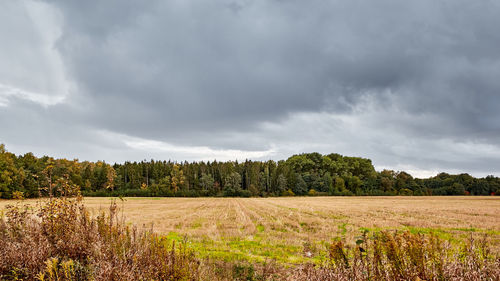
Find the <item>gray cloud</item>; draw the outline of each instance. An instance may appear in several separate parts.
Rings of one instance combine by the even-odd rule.
[[[18,124],[26,125],[36,118],[61,129],[73,128],[72,137],[62,136],[61,143],[74,138],[82,140],[80,147],[88,143],[105,151],[108,145],[100,132],[167,144],[237,150],[274,151],[265,157],[283,158],[289,154],[316,149],[372,157],[379,167],[408,167],[416,171],[431,170],[470,171],[479,174],[500,173],[500,156],[494,153],[500,140],[500,79],[500,34],[496,30],[500,23],[500,4],[495,1],[440,0],[410,1],[257,1],[242,0],[192,1],[107,1],[98,5],[85,1],[47,1],[40,2],[24,1],[17,5],[5,3],[10,9],[0,21],[13,27],[0,29],[0,35],[15,43],[0,47],[0,58],[18,68],[0,67],[0,83],[47,96],[63,94],[64,99],[44,105],[30,99],[0,93],[1,118],[18,115],[15,122],[0,121],[0,127],[4,132],[0,140],[8,143],[29,142],[16,137]],[[79,156],[97,157],[90,149],[80,149]],[[26,15],[32,22],[21,21],[11,15]],[[43,22],[51,33],[34,28]],[[35,131],[47,125],[39,124],[28,128]],[[39,62],[33,71],[31,58]],[[119,159],[110,151],[109,159]],[[128,155],[135,157],[141,153],[136,151]],[[50,81],[49,88],[42,81]]]

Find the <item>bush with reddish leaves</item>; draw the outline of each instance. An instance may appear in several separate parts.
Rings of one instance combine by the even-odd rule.
[[[180,245],[174,245],[152,232],[137,231],[137,228],[127,226],[117,219],[115,202],[111,205],[109,214],[102,214],[92,218],[79,199],[57,198],[49,201],[35,210],[29,207],[10,206],[4,214],[0,222],[0,280],[197,280],[200,264],[192,252]]]

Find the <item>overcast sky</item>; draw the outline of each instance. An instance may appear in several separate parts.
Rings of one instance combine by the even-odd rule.
[[[289,155],[305,152],[335,153],[370,158],[377,169],[405,170],[418,177],[427,177],[442,171],[453,173],[466,172],[476,176],[500,175],[500,0],[377,0],[214,0],[138,1],[134,0],[92,1],[71,0],[51,1],[0,0],[0,140],[8,150],[17,154],[32,152],[38,155],[116,162],[147,159],[198,160],[286,159]]]

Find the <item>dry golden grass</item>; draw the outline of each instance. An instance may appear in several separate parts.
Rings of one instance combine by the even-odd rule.
[[[123,202],[116,200],[126,220],[142,228],[152,228],[156,231],[177,238],[185,235],[201,253],[222,258],[239,258],[261,261],[270,258],[289,263],[301,262],[313,258],[320,259],[326,242],[331,242],[332,238],[342,236],[351,242],[360,232],[360,228],[367,228],[371,231],[383,229],[408,229],[415,232],[437,231],[442,238],[457,241],[471,233],[486,233],[495,249],[499,249],[500,237],[500,197],[282,197],[278,198],[126,198]],[[109,206],[111,198],[85,198],[85,205],[96,212]],[[6,205],[13,201],[0,201],[0,210]]]

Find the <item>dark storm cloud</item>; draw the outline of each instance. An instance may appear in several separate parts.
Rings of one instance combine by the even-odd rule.
[[[398,167],[401,163],[413,162],[416,169],[446,169],[500,172],[500,156],[494,153],[500,140],[500,31],[500,1],[437,0],[408,1],[392,0],[371,1],[353,0],[349,1],[323,0],[299,1],[222,0],[206,1],[107,1],[97,4],[87,1],[48,1],[23,3],[27,5],[45,3],[60,16],[60,33],[50,49],[59,55],[65,78],[71,83],[64,102],[44,100],[45,109],[25,100],[37,100],[29,95],[17,101],[10,95],[0,93],[0,105],[10,103],[10,111],[15,106],[29,116],[37,111],[39,121],[47,119],[55,126],[111,132],[119,135],[185,145],[203,145],[222,149],[277,150],[276,157],[313,149],[325,152],[335,151],[371,157],[382,166]],[[16,83],[15,87],[31,89],[28,83],[20,86],[18,77],[10,78],[7,68],[0,67],[0,83]],[[431,157],[443,151],[442,157],[463,156],[448,162]],[[72,137],[89,140],[96,135],[85,135],[76,129]],[[14,57],[15,49],[9,48],[5,54],[4,62]],[[477,147],[470,153],[455,147]],[[13,131],[2,136],[15,140]]]
[[[448,128],[437,128],[444,133],[480,136],[498,130],[498,123],[490,121],[499,117],[496,108],[500,91],[500,56],[497,48],[500,44],[500,7],[497,1],[421,1],[403,2],[394,0],[376,1],[151,1],[140,3],[133,1],[109,1],[98,6],[86,1],[55,1],[51,3],[62,11],[64,22],[63,34],[57,44],[67,68],[92,106],[90,121],[109,129],[129,134],[164,139],[176,133],[204,130],[251,130],[261,121],[271,121],[296,111],[347,110],[363,95],[376,95],[383,99],[388,90],[398,99],[388,99],[403,110],[418,114],[437,114],[449,120]]]

